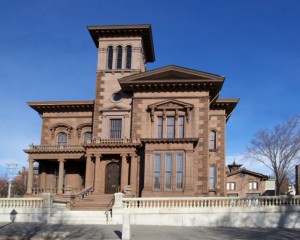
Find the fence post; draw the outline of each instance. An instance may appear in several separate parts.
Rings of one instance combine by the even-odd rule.
[[[123,219],[122,234],[122,240],[130,240],[130,215],[128,211],[125,211],[123,215]]]
[[[43,219],[45,223],[48,223],[50,221],[51,213],[53,205],[53,194],[49,193],[44,193],[42,194],[43,202],[43,213],[44,219]]]

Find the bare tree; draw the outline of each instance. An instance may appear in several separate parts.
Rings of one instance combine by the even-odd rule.
[[[265,129],[258,131],[248,147],[247,146],[246,157],[247,159],[254,160],[263,164],[271,170],[275,176],[276,180],[276,195],[280,194],[279,191],[281,186],[292,170],[294,170],[295,165],[300,162],[300,115],[291,118],[285,123],[274,126],[271,130],[269,129]]]

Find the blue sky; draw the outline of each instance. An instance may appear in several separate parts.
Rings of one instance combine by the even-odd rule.
[[[29,101],[72,100],[89,100],[94,98],[95,77],[97,50],[86,28],[91,25],[140,24],[147,23],[152,24],[156,62],[147,64],[148,70],[172,64],[226,76],[221,97],[237,97],[241,99],[227,126],[227,159],[230,163],[234,158],[239,159],[247,144],[259,129],[271,127],[286,120],[291,116],[299,114],[300,86],[300,0],[212,0],[208,1],[174,0],[147,1],[119,0],[110,1],[94,0],[26,0],[0,0],[0,100],[1,104],[0,125],[0,175],[5,173],[5,163],[18,163],[19,167],[27,165],[27,156],[22,150],[28,148],[29,144],[40,144],[41,120],[37,113],[25,104]],[[256,165],[250,165],[249,169],[268,172]]]

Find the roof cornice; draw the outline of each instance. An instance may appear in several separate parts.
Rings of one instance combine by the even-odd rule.
[[[94,104],[94,100],[84,100],[82,101],[55,101],[35,102],[27,102],[28,105],[40,114],[42,114],[45,112],[70,112],[85,111],[83,112],[89,111],[93,111]]]

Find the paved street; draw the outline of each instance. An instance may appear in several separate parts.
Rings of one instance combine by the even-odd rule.
[[[300,239],[300,229],[282,229],[278,228],[274,229],[240,228],[224,228],[186,227],[175,227],[153,226],[131,226],[131,239],[142,240],[151,239],[158,240],[166,240],[203,239],[207,240],[240,239],[261,239],[265,240],[272,239],[278,240],[287,239]],[[64,239],[100,239],[113,240],[121,239],[122,225],[116,225],[51,225],[32,223],[0,223],[0,239]]]

